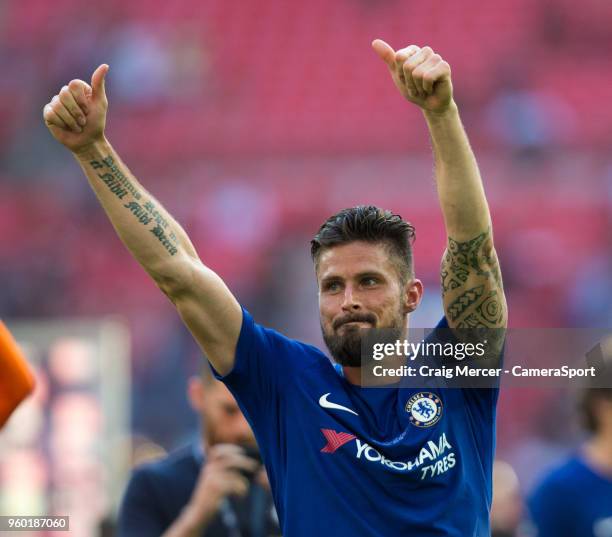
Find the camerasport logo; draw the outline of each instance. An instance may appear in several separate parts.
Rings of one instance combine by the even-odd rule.
[[[443,474],[456,466],[456,456],[450,443],[447,438],[446,433],[442,433],[436,440],[429,440],[423,445],[414,459],[405,461],[395,461],[387,458],[372,446],[349,433],[330,429],[320,429],[326,441],[325,445],[320,451],[327,454],[333,454],[345,445],[349,446],[356,459],[366,461],[380,466],[384,469],[388,469],[398,472],[419,472],[421,480]]]
[[[427,392],[420,392],[411,396],[406,405],[406,411],[409,415],[409,419],[412,424],[421,428],[434,426],[439,421],[442,415],[443,406],[439,397],[433,393]]]

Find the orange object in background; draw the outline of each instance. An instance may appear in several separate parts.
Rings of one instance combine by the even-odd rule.
[[[4,425],[14,410],[33,390],[35,384],[34,377],[25,359],[16,342],[7,328],[1,320],[0,323],[0,428]]]

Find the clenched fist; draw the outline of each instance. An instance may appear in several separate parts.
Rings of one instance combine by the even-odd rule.
[[[104,138],[104,133],[108,103],[106,97],[104,80],[109,68],[105,63],[98,67],[92,75],[91,86],[82,80],[73,80],[59,91],[43,109],[44,121],[54,138],[76,154]]]
[[[425,111],[442,113],[450,108],[453,102],[452,93],[451,72],[449,64],[445,61],[428,46],[422,48],[413,44],[396,52],[392,47],[382,40],[377,39],[372,42],[373,49],[386,64],[397,88],[406,99],[420,107]]]

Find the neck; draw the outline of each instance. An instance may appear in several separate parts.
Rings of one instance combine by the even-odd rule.
[[[612,474],[612,430],[607,431],[601,431],[589,440],[585,446],[585,453],[588,460],[596,467],[607,474]]]

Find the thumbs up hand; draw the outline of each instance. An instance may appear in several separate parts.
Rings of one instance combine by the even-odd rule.
[[[374,51],[385,63],[397,88],[406,99],[422,108],[425,112],[444,112],[453,105],[453,96],[450,65],[445,61],[428,46],[422,47],[412,45],[396,51],[382,39],[375,39],[372,44]]]
[[[76,154],[85,150],[96,142],[104,139],[104,133],[108,103],[105,91],[105,78],[109,69],[109,65],[103,64],[98,67],[93,74],[90,85],[81,80],[75,79],[61,89],[43,109],[43,117],[46,125],[54,138]]]

